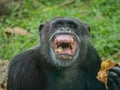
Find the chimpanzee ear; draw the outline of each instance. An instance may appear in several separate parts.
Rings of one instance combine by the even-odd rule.
[[[87,28],[89,31],[90,32],[91,31],[90,27],[86,24],[85,24]]]
[[[90,33],[91,29],[88,25],[87,27]]]
[[[40,32],[44,26],[44,24],[40,24],[39,29]]]

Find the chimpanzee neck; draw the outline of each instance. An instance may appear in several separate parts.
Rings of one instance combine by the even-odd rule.
[[[73,65],[69,67],[59,67],[61,68],[52,67],[50,66],[49,68],[48,64],[46,68],[45,66],[46,70],[46,72],[45,72],[47,76],[48,77],[54,79],[52,80],[56,80],[63,83],[63,81],[68,82],[73,81],[78,75],[79,70],[78,72],[79,68],[75,65]],[[66,79],[67,79],[67,80],[66,81]],[[62,81],[61,82],[61,80],[62,80]]]

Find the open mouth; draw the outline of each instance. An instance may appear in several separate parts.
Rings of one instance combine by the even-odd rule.
[[[52,41],[52,44],[53,50],[57,56],[57,57],[62,59],[63,60],[69,60],[73,58],[76,53],[77,47],[77,42],[78,44],[76,37],[74,35],[70,35],[64,34],[66,35],[55,35]]]

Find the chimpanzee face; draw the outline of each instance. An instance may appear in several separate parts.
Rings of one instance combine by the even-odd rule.
[[[41,46],[43,42],[44,44],[44,41],[49,42],[45,44],[48,44],[49,54],[51,57],[51,62],[55,65],[64,66],[62,67],[68,66],[74,63],[79,56],[80,53],[79,53],[81,49],[80,48],[82,44],[81,44],[84,38],[85,41],[85,37],[88,36],[88,31],[89,31],[87,27],[86,29],[86,25],[79,21],[75,19],[69,18],[57,18],[47,23],[46,27],[44,26],[43,30],[44,29],[41,33],[41,39],[44,40],[41,44]],[[83,31],[84,29],[84,33]]]

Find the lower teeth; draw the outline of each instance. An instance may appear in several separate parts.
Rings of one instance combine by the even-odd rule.
[[[68,56],[59,56],[59,58],[61,58],[65,60],[72,59],[72,57]]]
[[[62,52],[62,48],[60,47],[56,49],[55,48],[55,52],[60,53]]]

